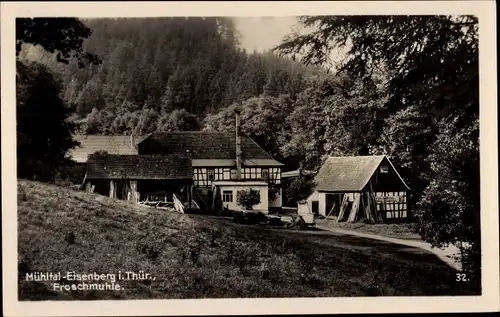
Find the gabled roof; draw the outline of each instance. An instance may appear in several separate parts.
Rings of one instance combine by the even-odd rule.
[[[372,176],[384,159],[388,159],[387,160],[405,187],[409,189],[388,158],[383,154],[378,156],[362,156],[328,157],[318,172],[314,179],[317,191],[342,192],[348,192],[361,191],[365,187]]]
[[[154,179],[183,180],[192,179],[192,172],[191,159],[175,155],[104,155],[102,156],[91,156],[87,163],[87,172],[86,179]]]
[[[150,135],[137,145],[142,153],[151,153],[176,154],[184,155],[189,154],[193,160],[234,160],[236,156],[236,137],[234,132],[216,132],[194,131],[184,131],[180,132],[158,132]],[[249,137],[242,135],[241,138],[242,160],[250,162],[261,160],[267,164],[272,165],[283,165],[277,161]]]
[[[136,149],[137,144],[143,140],[146,136],[136,136],[132,137],[128,135],[74,135],[73,138],[81,144],[69,152],[73,160],[79,163],[87,163],[88,155],[100,151],[105,151],[111,154],[116,154],[131,155],[138,154],[137,147]]]

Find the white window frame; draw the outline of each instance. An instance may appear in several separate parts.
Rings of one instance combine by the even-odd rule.
[[[232,203],[234,200],[234,195],[232,190],[223,190],[222,193],[222,200],[223,202]],[[230,200],[227,199],[227,197],[230,197]]]
[[[214,181],[215,179],[215,169],[213,168],[207,168],[207,180],[210,181]]]

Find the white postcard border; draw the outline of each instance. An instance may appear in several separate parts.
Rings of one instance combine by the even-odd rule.
[[[495,3],[491,1],[331,1],[305,1],[297,2],[88,2],[1,2],[1,36],[2,178],[3,279],[4,316],[35,316],[154,315],[301,314],[339,313],[446,312],[498,311],[500,307],[498,233],[498,172],[497,143],[496,16]],[[17,226],[16,207],[17,193],[16,160],[15,81],[15,18],[30,16],[46,17],[67,16],[89,17],[208,16],[288,16],[321,14],[336,15],[388,14],[473,14],[479,17],[480,95],[481,228],[483,257],[483,284],[481,296],[395,297],[242,299],[146,300],[18,302],[17,297]]]

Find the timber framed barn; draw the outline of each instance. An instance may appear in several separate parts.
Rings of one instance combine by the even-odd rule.
[[[308,208],[315,214],[326,216],[336,216],[338,221],[344,221],[353,222],[362,219],[369,219],[376,223],[406,220],[410,217],[407,202],[407,195],[409,188],[388,158],[384,155],[377,156],[362,156],[328,157],[314,177],[314,191],[307,199]]]
[[[82,136],[77,139],[82,146],[72,151],[77,163],[86,164],[86,173],[82,185],[86,190],[115,198],[129,200],[138,203],[161,201],[174,204],[181,202],[187,208],[201,209],[211,211],[215,208],[238,208],[236,202],[238,190],[245,189],[259,190],[262,201],[258,205],[259,210],[268,211],[282,208],[281,179],[281,171],[283,164],[277,161],[249,137],[232,132],[182,131],[184,132],[159,132],[144,136]],[[271,188],[274,194],[270,196]],[[121,142],[112,142],[117,139]]]

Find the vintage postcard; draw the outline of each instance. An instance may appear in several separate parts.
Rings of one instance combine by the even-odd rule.
[[[496,15],[493,1],[419,1],[187,2],[1,2],[1,48],[3,284],[4,316],[195,315],[469,312],[499,310],[499,298]]]

